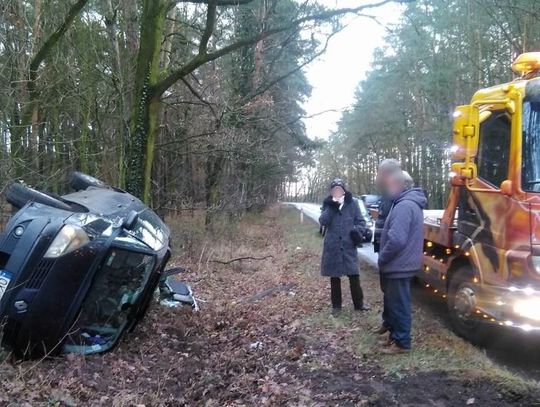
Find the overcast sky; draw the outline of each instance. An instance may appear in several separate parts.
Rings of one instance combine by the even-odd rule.
[[[307,116],[314,115],[318,116],[304,120],[309,138],[327,138],[335,128],[341,116],[341,111],[351,106],[353,102],[355,89],[370,67],[373,51],[383,44],[383,40],[386,30],[384,26],[391,26],[399,21],[400,15],[405,6],[397,3],[390,3],[384,6],[365,12],[375,17],[383,26],[369,18],[352,16],[345,17],[343,21],[347,23],[347,27],[331,39],[326,53],[307,67],[306,71],[308,79],[313,88],[312,95],[304,106]],[[354,7],[370,0],[319,0],[320,3],[333,8]],[[337,110],[332,112],[319,115],[319,113],[328,110]]]

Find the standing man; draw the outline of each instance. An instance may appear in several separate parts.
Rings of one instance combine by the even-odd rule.
[[[399,161],[395,159],[385,159],[379,165],[376,177],[376,184],[382,196],[378,208],[378,216],[375,223],[375,229],[373,246],[375,252],[379,252],[381,234],[384,226],[385,220],[392,205],[393,201],[387,190],[387,181],[390,176],[395,173],[401,171],[401,166]]]
[[[423,245],[424,241],[423,232],[423,210],[426,206],[427,200],[421,188],[414,188],[414,182],[408,173],[404,171],[393,173],[388,179],[387,189],[393,200],[393,205],[387,216],[381,236],[378,262],[379,270],[385,281],[384,290],[384,302],[387,308],[387,320],[390,332],[389,339],[381,351],[387,354],[398,354],[408,352],[411,348],[411,335],[412,313],[410,290],[410,283],[412,278],[422,267]]]
[[[332,181],[330,187],[330,195],[324,201],[319,223],[326,228],[321,265],[321,274],[326,277],[330,277],[332,311],[334,315],[342,309],[341,276],[348,276],[351,294],[355,309],[364,311],[370,308],[364,304],[363,292],[360,285],[358,263],[357,245],[362,241],[363,231],[366,227],[365,221],[361,214],[358,204],[353,198],[351,193],[347,191],[343,180],[337,178]]]
[[[379,252],[381,234],[385,223],[386,218],[392,206],[393,201],[387,189],[387,184],[389,177],[398,172],[401,172],[401,166],[398,160],[394,159],[385,159],[379,164],[376,180],[377,186],[382,195],[378,209],[378,215],[375,224],[374,239],[373,244],[375,252]],[[389,332],[388,315],[385,302],[383,305],[382,320],[382,324],[375,332],[379,335],[383,335]],[[381,290],[384,294],[385,281],[382,273],[379,273]]]

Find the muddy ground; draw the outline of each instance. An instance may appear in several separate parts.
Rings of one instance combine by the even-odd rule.
[[[190,267],[187,277],[201,301],[201,312],[193,313],[186,309],[167,309],[154,305],[147,318],[111,353],[86,357],[70,355],[58,359],[20,363],[8,359],[2,365],[0,388],[0,405],[103,406],[238,406],[242,405],[341,406],[472,406],[540,405],[540,392],[537,383],[505,369],[487,357],[484,352],[453,335],[435,308],[418,303],[426,300],[426,293],[417,295],[414,313],[414,350],[410,355],[384,356],[379,354],[373,329],[378,325],[381,302],[377,274],[365,267],[362,273],[362,285],[373,310],[365,313],[353,311],[344,282],[345,310],[337,317],[330,316],[327,281],[318,276],[321,240],[313,223],[307,220],[301,225],[297,212],[291,208],[275,207],[260,215],[248,217],[222,238],[203,239],[191,257],[185,254],[174,261]]]

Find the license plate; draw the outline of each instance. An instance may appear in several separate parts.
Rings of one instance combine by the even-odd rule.
[[[3,297],[12,278],[12,273],[3,270],[1,271],[0,272],[0,299]]]

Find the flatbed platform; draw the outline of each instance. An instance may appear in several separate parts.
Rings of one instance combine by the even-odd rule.
[[[442,210],[424,210],[424,222],[433,225],[440,225],[440,220],[444,214],[444,210],[440,209]]]

